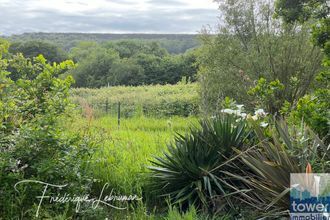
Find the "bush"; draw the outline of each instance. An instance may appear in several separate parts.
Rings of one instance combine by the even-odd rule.
[[[44,187],[40,184],[20,184],[14,189],[14,185],[22,180],[35,180],[58,185],[70,184],[66,187],[67,193],[75,193],[87,190],[91,179],[85,171],[89,156],[92,148],[90,140],[76,135],[68,137],[60,130],[59,119],[65,115],[70,105],[68,98],[70,85],[73,80],[69,77],[63,80],[56,77],[58,73],[73,66],[72,62],[68,61],[58,64],[48,64],[45,58],[40,55],[31,62],[25,61],[17,64],[14,60],[0,59],[0,161],[0,175],[1,189],[0,209],[1,217],[8,219],[14,218],[31,219],[36,213],[38,200],[35,196],[40,196]],[[67,207],[50,204],[44,202],[38,217],[47,217],[66,212]],[[12,64],[23,74],[15,81],[11,81],[9,70]],[[40,73],[31,79],[22,71],[29,66],[38,69]],[[59,189],[49,189],[47,193],[56,193]],[[75,214],[67,212],[71,216]]]
[[[289,113],[289,117],[294,121],[298,122],[302,120],[308,125],[310,126],[312,130],[316,132],[321,138],[324,138],[326,143],[330,143],[330,137],[329,133],[330,129],[330,89],[328,83],[330,79],[330,72],[325,71],[320,73],[316,79],[319,83],[317,84],[318,88],[312,93],[305,96],[298,100],[297,106],[293,110],[293,111]]]
[[[304,172],[306,167],[310,167],[310,162],[317,172],[329,172],[329,165],[328,160],[329,150],[315,134],[306,128],[307,130],[303,131],[293,127],[289,128],[283,120],[274,122],[275,126],[270,126],[266,129],[261,129],[259,125],[251,121],[254,127],[259,140],[259,145],[251,147],[244,151],[237,150],[237,156],[238,160],[229,161],[234,165],[241,162],[242,164],[240,172],[226,172],[228,179],[235,179],[241,182],[239,185],[232,184],[232,188],[238,189],[234,196],[252,208],[258,210],[259,217],[272,218],[289,217],[290,200],[289,196],[290,188],[290,173],[300,173]],[[293,132],[302,133],[298,135]]]
[[[177,135],[174,142],[168,145],[168,152],[165,152],[163,157],[156,157],[152,162],[153,166],[150,167],[151,173],[151,187],[156,195],[160,195],[165,197],[169,197],[172,203],[180,206],[183,210],[192,205],[205,210],[210,211],[214,208],[219,210],[223,207],[227,208],[233,206],[232,202],[224,197],[228,192],[228,189],[221,179],[222,176],[220,172],[210,173],[222,164],[233,155],[233,147],[241,149],[249,134],[246,124],[244,120],[236,121],[236,118],[230,115],[220,115],[210,120],[205,120],[200,123],[201,128],[192,128],[190,134],[182,135]],[[232,169],[229,167],[225,166],[221,169]]]
[[[248,91],[248,94],[254,96],[255,99],[257,103],[257,107],[264,108],[265,108],[267,112],[273,113],[277,113],[281,108],[285,100],[279,97],[281,97],[281,93],[284,89],[284,85],[278,80],[275,80],[268,83],[266,79],[262,78],[260,78],[256,86]]]

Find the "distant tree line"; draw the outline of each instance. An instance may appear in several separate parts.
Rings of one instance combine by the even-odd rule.
[[[130,40],[114,41],[99,43],[91,41],[84,41],[80,42],[68,52],[65,51],[56,45],[45,41],[37,40],[12,42],[9,51],[13,56],[19,56],[16,54],[22,54],[26,57],[32,59],[41,53],[50,63],[63,61],[71,58],[76,64],[76,68],[66,72],[65,75],[69,74],[73,76],[76,82],[73,86],[80,87],[98,88],[104,86],[127,85],[134,86],[148,84],[174,84],[180,81],[184,78],[191,81],[195,80],[197,71],[196,58],[196,50],[192,49],[180,54],[171,54],[157,42],[151,41]],[[15,77],[15,70],[12,70],[12,76]]]
[[[200,44],[197,39],[197,35],[185,34],[116,34],[84,33],[26,33],[18,35],[14,35],[7,37],[9,41],[18,42],[18,41],[23,42],[34,40],[43,41],[53,43],[57,45],[67,52],[77,45],[78,42],[85,41],[91,41],[95,42],[100,43],[111,41],[115,42],[125,40],[136,40],[142,42],[147,42],[154,41],[159,43],[163,47],[170,53],[176,54],[183,53],[192,48],[198,47]]]

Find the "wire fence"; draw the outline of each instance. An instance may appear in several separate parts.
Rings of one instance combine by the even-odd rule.
[[[119,102],[112,102],[108,99],[104,102],[97,102],[89,103],[85,101],[84,102],[76,103],[78,107],[81,109],[82,113],[86,114],[86,109],[91,108],[89,111],[92,111],[93,117],[101,117],[106,116],[117,117],[119,121],[120,118],[141,117],[141,116],[148,117],[160,117],[181,116],[185,117],[193,115],[197,115],[199,112],[199,108],[198,104],[193,103],[189,102],[186,103],[182,102],[166,102],[154,104],[146,104],[128,103],[117,101]]]

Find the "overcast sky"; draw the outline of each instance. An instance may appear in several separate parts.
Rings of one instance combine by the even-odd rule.
[[[203,26],[208,25],[212,27],[216,26],[218,16],[217,5],[211,0],[0,0],[1,17],[0,24],[0,34],[17,34],[27,32],[77,32],[110,33],[197,33]]]

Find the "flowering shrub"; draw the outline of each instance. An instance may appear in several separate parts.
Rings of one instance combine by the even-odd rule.
[[[254,121],[259,121],[261,127],[267,127],[268,125],[266,116],[269,114],[262,109],[256,109],[253,115],[245,113],[244,106],[245,105],[235,105],[237,106],[232,109],[227,108],[222,110],[221,109],[221,113],[237,116],[238,120],[243,119],[251,119]]]

